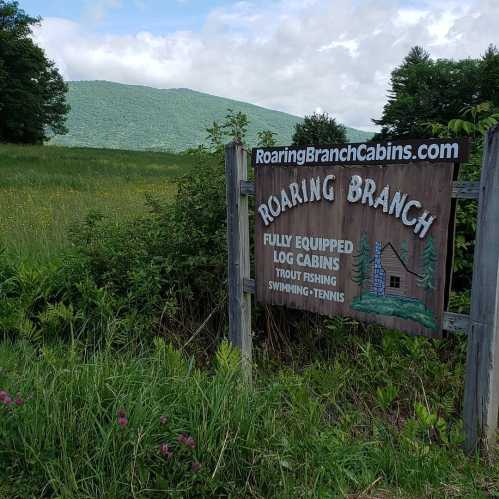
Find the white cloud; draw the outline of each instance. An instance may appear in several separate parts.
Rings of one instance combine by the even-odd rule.
[[[345,40],[340,37],[340,39],[332,42],[319,48],[318,51],[320,52],[324,51],[338,47],[342,47],[346,49],[352,57],[357,57],[359,54],[358,49],[359,45],[359,41],[355,39]]]
[[[429,12],[425,10],[420,10],[413,8],[403,8],[398,11],[397,16],[394,20],[394,24],[397,26],[410,26],[419,23]]]
[[[413,45],[422,45],[430,49],[433,56],[461,58],[479,56],[492,41],[498,44],[499,2],[495,0],[428,1],[419,9],[405,7],[401,0],[379,0],[368,2],[354,2],[350,0],[282,0],[259,7],[248,2],[239,2],[223,9],[219,8],[211,12],[201,32],[174,32],[160,36],[142,32],[125,36],[96,34],[76,23],[61,18],[47,18],[35,34],[36,40],[56,62],[67,79],[105,79],[127,83],[149,85],[162,88],[185,87],[242,100],[300,115],[323,109],[350,126],[369,128],[373,117],[379,117],[385,101],[390,72],[402,59]],[[99,5],[118,6],[119,0],[107,0]]]

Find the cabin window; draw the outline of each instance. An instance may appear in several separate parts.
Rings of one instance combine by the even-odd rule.
[[[400,288],[400,277],[398,276],[390,276],[390,287],[393,288]]]

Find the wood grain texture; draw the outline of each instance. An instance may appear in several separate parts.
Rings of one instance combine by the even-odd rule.
[[[470,316],[465,314],[461,314],[449,312],[444,312],[444,321],[443,330],[450,332],[461,332],[465,334],[469,334],[470,322]]]
[[[256,225],[255,229],[256,273],[256,297],[260,302],[307,310],[327,315],[344,315],[353,317],[365,322],[375,322],[391,328],[429,336],[441,336],[443,321],[446,260],[453,164],[414,163],[409,165],[368,166],[256,167]],[[396,190],[409,194],[407,199],[416,199],[428,210],[436,217],[426,238],[420,239],[413,231],[414,227],[403,226],[400,219],[383,212],[381,207],[375,208],[359,203],[347,202],[348,185],[353,174],[376,181],[378,195],[385,185],[390,185],[390,200]],[[316,255],[339,257],[339,270],[316,269],[297,265],[296,260],[291,264],[274,264],[274,250],[291,252],[296,256],[300,251],[295,248],[277,248],[264,244],[264,234],[312,236],[352,241],[354,248],[353,254],[312,251],[307,253]],[[372,290],[374,248],[378,240],[387,254],[386,262],[391,262],[386,274],[387,290],[390,282],[390,268],[395,279],[398,275],[403,296],[420,304],[425,312],[431,312],[431,323],[406,317],[392,306],[388,316],[378,309],[366,311],[366,303],[361,295]],[[289,208],[279,216],[266,228],[257,208],[272,195],[277,195],[292,182],[299,184],[304,180],[308,181],[311,177],[324,179],[329,173],[335,175],[335,199],[332,203],[323,199]],[[370,251],[369,281],[362,290],[354,281],[356,260],[354,256],[359,250],[359,241],[363,233],[367,235]],[[434,291],[430,291],[421,287],[423,249],[430,235],[433,239],[436,255]],[[312,296],[269,289],[277,281],[290,285],[313,288]],[[303,282],[304,273],[336,277],[336,285]],[[300,279],[278,277],[276,268],[302,272]],[[405,263],[401,263],[404,245],[408,247]],[[333,295],[335,291],[344,293],[344,301]],[[396,263],[394,253],[401,257]]]
[[[247,180],[247,160],[246,153],[240,144],[230,143],[225,147],[225,163],[227,207],[228,270],[229,318],[229,337],[232,344],[240,349],[243,370],[246,380],[251,382],[252,354],[251,315],[251,294],[244,290],[244,281],[250,277],[250,255],[248,205],[248,198],[241,194],[241,181]]]
[[[454,181],[452,184],[452,197],[458,199],[473,199],[478,200],[480,191],[480,182],[470,181]],[[241,181],[241,192],[246,195],[253,196],[255,195],[255,183],[252,181]]]
[[[467,357],[464,405],[464,419],[466,438],[465,446],[468,451],[474,451],[481,442],[486,449],[491,449],[495,443],[498,417],[499,395],[499,312],[498,308],[499,294],[499,126],[487,133],[480,185],[480,193],[472,288],[470,327]]]
[[[453,198],[462,199],[473,199],[478,200],[480,192],[480,182],[470,181],[453,181],[452,196]]]

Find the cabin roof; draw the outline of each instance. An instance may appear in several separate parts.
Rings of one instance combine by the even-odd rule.
[[[422,278],[422,276],[416,272],[413,271],[409,269],[403,260],[398,252],[395,248],[391,243],[386,243],[382,248],[380,253],[382,254],[385,250],[386,248],[390,247],[393,251],[400,262],[406,271],[411,274],[419,278]],[[371,262],[375,261],[374,260],[374,256],[370,261]]]

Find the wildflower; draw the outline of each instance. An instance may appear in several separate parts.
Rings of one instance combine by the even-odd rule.
[[[17,394],[16,398],[14,402],[15,402],[16,406],[19,406],[17,407],[24,405],[25,401],[21,398],[19,394]]]
[[[167,417],[163,415],[161,416],[160,416],[159,420],[161,425],[165,425],[167,422]]]
[[[0,402],[5,402],[5,397],[6,399],[9,395],[7,391],[1,390],[0,393]]]
[[[191,469],[193,473],[197,473],[201,468],[201,464],[199,462],[195,461],[193,463],[192,461]]]
[[[170,459],[173,457],[173,453],[170,449],[168,444],[166,443],[161,443],[159,449],[161,454],[167,458]]]
[[[126,412],[122,409],[121,409],[117,411],[118,421],[118,425],[123,428],[123,427],[127,426],[128,422],[128,417],[127,419]]]
[[[3,401],[5,405],[9,405],[12,404],[13,401],[12,398],[8,395],[4,397]]]
[[[118,417],[118,424],[120,427],[124,427],[128,425],[128,420],[125,416],[122,416]]]
[[[194,438],[190,436],[185,433],[183,433],[177,437],[177,441],[182,444],[193,449],[197,446],[196,445]]]

